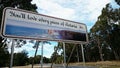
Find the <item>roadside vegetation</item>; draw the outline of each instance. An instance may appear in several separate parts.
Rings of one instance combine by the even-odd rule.
[[[95,62],[86,62],[85,65],[86,66],[90,67],[88,66],[94,66],[98,68],[119,68],[120,66],[120,61],[99,61]],[[70,63],[69,66],[75,65],[76,66],[83,66],[83,63],[81,62],[79,63]]]

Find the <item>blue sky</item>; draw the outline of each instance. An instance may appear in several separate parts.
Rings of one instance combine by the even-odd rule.
[[[38,8],[38,10],[37,8],[38,13],[47,15],[60,18],[70,20],[77,22],[83,23],[87,25],[88,30],[88,32],[93,25],[94,25],[97,20],[98,16],[101,14],[101,10],[105,7],[106,4],[111,3],[113,3],[111,4],[115,6],[113,7],[119,7],[115,4],[114,0],[33,0],[32,3],[32,4],[36,4]],[[53,42],[53,44],[51,45],[48,44],[44,45],[44,56],[49,57],[50,57],[54,50],[54,46],[58,44],[57,42]],[[28,51],[29,52],[29,56],[33,56],[33,55],[35,51],[36,50],[32,48],[33,44],[29,43],[27,44],[21,48],[17,49],[15,49],[15,52],[18,52],[23,50],[23,49]],[[41,54],[41,44],[38,51],[38,54]]]
[[[34,41],[34,43],[29,43],[30,40],[27,40],[27,44],[21,47],[18,48],[17,49],[15,44],[14,53],[20,52],[24,50],[28,52],[28,55],[29,57],[34,56],[36,48],[35,50],[33,47],[35,44],[33,44],[37,41]],[[54,51],[54,46],[57,46],[59,44],[57,42],[53,41],[48,41],[53,44],[49,45],[51,44],[44,44],[43,47],[43,52],[44,50],[43,56],[50,58],[52,54]],[[41,48],[42,44],[40,42],[38,50],[37,55],[41,55]],[[11,48],[10,50],[12,42],[10,43],[8,43],[9,49],[8,49],[11,53]],[[9,40],[10,42],[10,39]]]

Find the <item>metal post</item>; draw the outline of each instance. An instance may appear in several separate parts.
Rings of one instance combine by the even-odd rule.
[[[67,63],[66,68],[68,68],[68,65],[72,55],[74,50],[76,47],[76,45],[74,45],[74,46],[68,59]]]
[[[36,41],[35,45],[34,45],[36,48],[34,56],[32,60],[32,68],[33,68],[34,64],[34,60],[36,56],[39,46],[39,42],[41,41]]]
[[[64,68],[66,68],[66,56],[65,47],[65,43],[63,41],[63,45],[64,55]]]
[[[85,65],[85,59],[84,55],[83,44],[81,44],[82,53],[83,65],[84,67]]]
[[[43,46],[44,42],[42,40],[41,51],[41,63],[40,61],[41,65],[41,68],[43,68]]]
[[[11,50],[11,55],[10,64],[10,68],[12,68],[13,63],[13,59],[14,51],[14,41],[15,43],[14,39],[12,39],[12,43]]]

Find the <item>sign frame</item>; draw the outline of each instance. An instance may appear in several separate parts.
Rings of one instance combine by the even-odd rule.
[[[35,13],[37,12],[26,11],[28,10],[17,9],[9,7],[8,7],[4,9],[3,12],[2,20],[1,29],[1,33],[2,37],[9,38],[13,38],[17,39],[15,38],[28,39],[36,40],[49,41],[56,41],[61,42],[74,43],[81,44],[82,43],[83,44],[88,43],[88,39],[87,26],[85,24],[77,22],[72,21],[59,18],[46,15]],[[82,41],[70,40],[66,39],[68,40],[62,39],[54,39],[40,38],[29,37],[21,36],[7,35],[5,35],[6,23],[6,18],[7,14],[6,16],[8,10],[16,11],[17,12],[18,11],[22,13],[22,12],[25,13],[33,15],[41,16],[46,17],[53,19],[59,20],[62,21],[62,20],[65,21],[77,24],[80,25],[78,24],[83,25],[84,25],[85,29],[85,33],[86,41]],[[73,27],[74,27],[74,26],[73,25]],[[74,31],[74,30],[73,29],[73,31]]]

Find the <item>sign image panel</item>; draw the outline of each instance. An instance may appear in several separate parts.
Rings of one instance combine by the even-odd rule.
[[[62,19],[49,16],[41,14],[34,13],[29,11],[18,9],[10,8],[6,8],[5,10],[4,8],[3,16],[1,32],[3,37],[14,38],[23,38],[27,39],[44,40],[48,40],[63,41],[72,42],[70,41],[75,42],[87,42],[88,40],[87,33],[87,29],[85,24],[75,22],[67,20]]]

